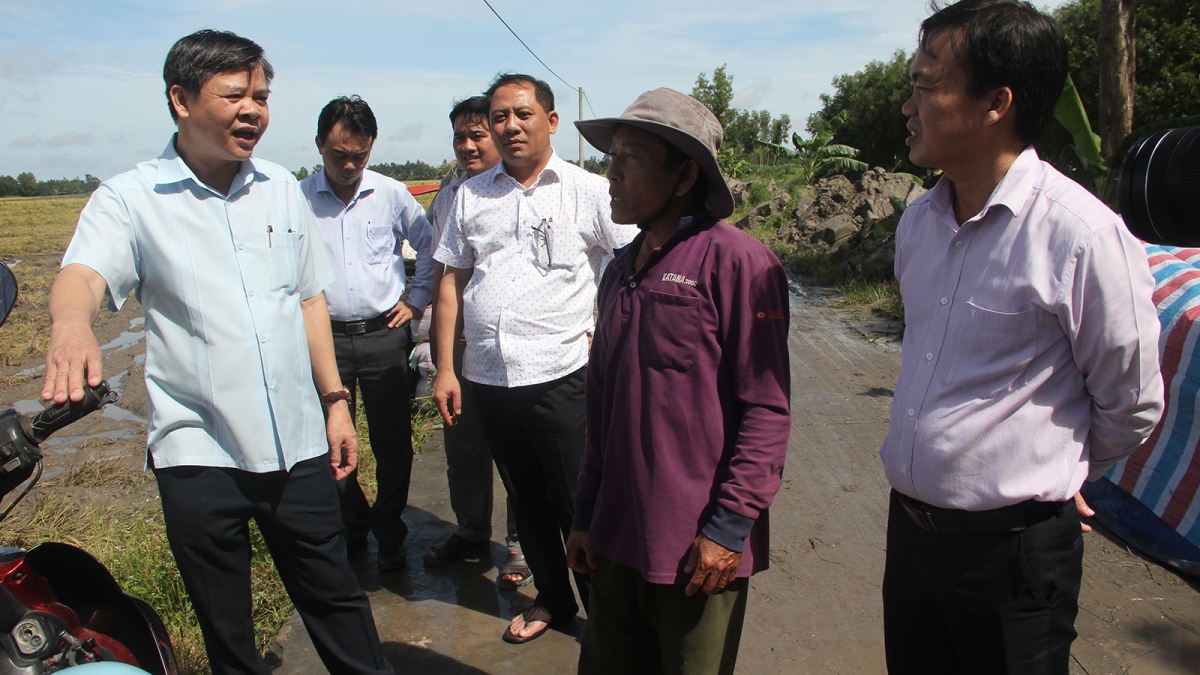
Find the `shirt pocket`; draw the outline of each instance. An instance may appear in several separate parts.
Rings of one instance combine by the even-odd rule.
[[[272,290],[281,291],[289,294],[295,291],[299,283],[299,257],[300,251],[299,234],[286,227],[275,227],[270,235],[268,254],[270,269]]]
[[[368,264],[382,264],[388,262],[396,247],[395,233],[389,225],[377,225],[368,223],[364,247],[364,258]]]
[[[650,291],[642,304],[639,332],[639,358],[642,363],[654,369],[686,371],[695,363],[699,346],[700,324],[700,298],[673,295],[657,291]]]
[[[547,227],[550,233],[551,269],[573,269],[579,265],[582,258],[586,252],[586,243],[580,229],[579,225],[575,223],[560,223],[548,222]],[[534,236],[536,246],[538,237]]]
[[[945,376],[945,384],[978,398],[989,399],[1020,388],[1028,382],[1024,371],[1037,353],[1037,308],[1013,314],[987,309],[969,302],[962,321],[954,333],[954,354]]]

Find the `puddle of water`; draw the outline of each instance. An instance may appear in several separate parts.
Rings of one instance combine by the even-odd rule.
[[[15,374],[17,376],[26,376],[35,374],[40,373],[45,371],[45,364],[38,366],[21,371]]]
[[[143,317],[139,317],[134,319],[130,321],[130,327],[131,331],[135,327],[144,325],[145,321],[144,315]]]
[[[34,399],[36,400],[23,400],[15,402],[12,407],[18,413],[29,415],[34,415],[41,412],[44,408],[42,401]]]
[[[145,353],[141,353],[134,356],[134,362],[140,365],[145,363],[146,357]]]
[[[145,337],[145,330],[137,331],[124,331],[118,337],[99,348],[103,351],[116,350],[117,352],[122,351],[137,344]]]
[[[102,432],[90,435],[52,438],[43,443],[44,446],[56,448],[56,452],[63,454],[72,454],[78,449],[68,446],[89,440],[101,438],[119,440],[140,436],[141,432],[133,429],[125,428]]]
[[[129,370],[127,369],[116,374],[106,378],[111,390],[115,391],[119,394],[123,394],[123,390],[121,388],[121,382],[125,376],[129,374]]]
[[[102,417],[117,421],[131,421],[146,425],[146,420],[130,412],[110,403],[103,408]]]

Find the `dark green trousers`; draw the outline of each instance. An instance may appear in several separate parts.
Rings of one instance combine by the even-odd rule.
[[[591,573],[591,598],[578,669],[579,675],[638,674],[688,675],[733,675],[744,621],[749,578],[739,578],[720,592],[710,596],[701,591],[690,597],[685,594],[685,585],[655,584],[645,581],[638,571],[603,558],[597,558],[598,568]]]

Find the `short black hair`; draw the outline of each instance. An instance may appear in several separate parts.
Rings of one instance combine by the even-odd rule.
[[[1051,117],[1064,85],[1068,68],[1067,48],[1062,29],[1054,19],[1040,12],[1030,3],[1017,0],[964,0],[947,6],[934,0],[931,4],[932,15],[921,23],[919,45],[927,54],[929,37],[950,30],[955,51],[965,56],[970,95],[978,98],[994,88],[1007,87],[1013,91],[1013,105],[1016,110],[1016,135],[1028,145],[1037,141]]]
[[[511,84],[518,84],[531,86],[535,91],[535,98],[547,114],[555,110],[554,95],[552,89],[546,82],[525,74],[513,73],[498,74],[489,86],[485,93],[490,106],[491,99],[498,88]]]
[[[483,95],[476,95],[455,103],[449,115],[452,125],[455,124],[459,117],[465,115],[471,120],[479,119],[486,122],[488,120],[490,111],[489,107],[490,105],[488,97]]]
[[[177,41],[169,51],[164,64],[163,73],[169,110],[173,120],[178,121],[178,115],[170,98],[170,89],[176,84],[192,95],[198,95],[202,86],[213,76],[234,71],[250,71],[261,66],[268,86],[273,79],[274,69],[265,57],[263,48],[253,41],[228,31],[205,29],[191,34]]]
[[[339,97],[332,100],[323,108],[318,117],[317,136],[320,141],[324,142],[333,128],[338,122],[342,123],[344,129],[351,134],[368,136],[373,140],[377,138],[378,130],[376,119],[369,105],[357,95]]]

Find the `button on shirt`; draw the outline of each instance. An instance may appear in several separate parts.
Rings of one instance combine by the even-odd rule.
[[[82,264],[98,272],[107,283],[112,309],[118,309],[132,290],[145,309],[147,336],[145,371],[149,414],[148,445],[155,468],[190,465],[238,468],[255,473],[282,470],[328,451],[322,408],[314,387],[300,301],[317,295],[336,276],[316,233],[312,214],[293,176],[283,167],[257,159],[243,161],[226,197],[201,183],[176,152],[173,139],[161,156],[101,184],[85,207],[62,265]]]
[[[980,213],[958,227],[952,210],[953,186],[945,178],[904,212],[897,231],[896,273],[904,301],[906,322],[900,375],[886,439],[880,452],[889,482],[900,492],[939,507],[976,511],[998,508],[1027,500],[1062,501],[1071,498],[1087,477],[1098,477],[1115,462],[1134,451],[1154,428],[1164,405],[1158,358],[1159,323],[1152,300],[1154,285],[1142,246],[1107,207],[1027,149],[1013,164]]]
[[[573,529],[589,531],[590,551],[635,569],[650,583],[683,584],[691,577],[683,572],[694,540],[701,532],[721,545],[743,553],[737,576],[745,577],[767,568],[769,560],[768,518],[764,517],[779,488],[791,425],[787,278],[778,260],[768,248],[728,223],[705,216],[683,219],[675,236],[651,254],[641,270],[631,270],[640,244],[623,249],[606,270],[599,291],[599,317],[587,377],[587,441],[579,478]]]
[[[637,227],[612,224],[607,180],[562,160],[555,154],[532,186],[527,189],[505,171],[503,162],[461,184],[434,258],[450,267],[476,270],[464,291],[464,377],[475,383],[505,387],[525,386],[551,381],[575,371],[588,361],[587,333],[593,328],[593,313],[602,257],[632,240],[637,233]]]
[[[347,205],[335,195],[323,170],[302,181],[300,185],[315,215],[321,236],[338,272],[337,279],[324,291],[331,318],[338,321],[362,321],[378,317],[394,307],[404,293],[406,276],[401,249],[406,238],[417,253],[416,272],[406,302],[421,311],[427,307],[432,297],[433,270],[430,228],[423,209],[407,190],[403,183],[369,170],[364,171],[357,194]]]

